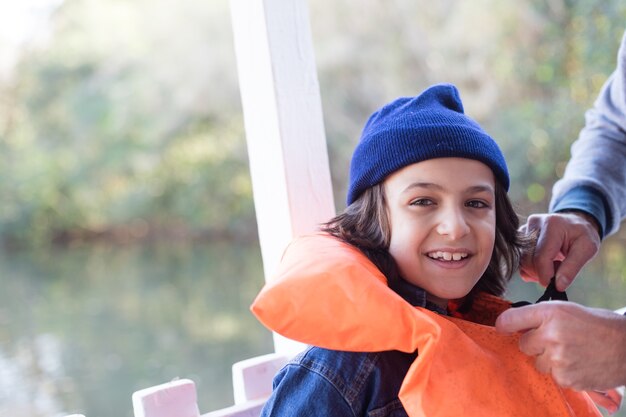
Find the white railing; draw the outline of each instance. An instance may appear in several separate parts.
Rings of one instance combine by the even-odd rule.
[[[235,394],[235,402],[233,406],[201,415],[201,417],[258,417],[265,401],[272,391],[272,380],[277,371],[288,362],[289,357],[274,353],[242,361],[233,365],[233,386]],[[197,392],[194,382],[188,379],[181,379],[135,392],[132,397],[134,413],[135,417],[200,417],[197,401]]]

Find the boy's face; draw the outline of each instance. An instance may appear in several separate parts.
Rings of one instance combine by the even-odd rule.
[[[483,163],[474,160],[461,158],[437,158],[413,164],[391,174],[384,182],[391,232],[389,252],[396,262],[403,278],[426,291],[433,302],[445,307],[448,299],[456,299],[467,295],[487,268],[494,248],[496,220],[495,213],[495,180],[491,169]]]

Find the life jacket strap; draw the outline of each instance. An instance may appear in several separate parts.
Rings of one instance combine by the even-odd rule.
[[[545,301],[555,300],[564,301],[568,301],[568,298],[566,292],[557,290],[556,285],[555,276],[550,281],[543,294],[536,302],[537,303]],[[525,301],[520,301],[510,304],[514,308],[532,304],[531,302]]]

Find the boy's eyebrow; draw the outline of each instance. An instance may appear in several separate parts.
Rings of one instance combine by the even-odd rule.
[[[420,188],[433,189],[439,191],[445,190],[441,185],[435,183],[425,182],[415,182],[408,185],[403,191],[403,193],[408,191],[414,188]],[[467,188],[465,191],[472,193],[484,192],[495,193],[494,188],[490,185],[475,185]]]
[[[475,185],[477,186],[472,186],[467,189],[467,191],[472,192],[484,192],[495,193],[494,188],[490,185]]]
[[[414,188],[422,188],[439,190],[443,190],[443,187],[439,185],[434,183],[424,182],[415,182],[410,184],[402,191],[406,192]]]

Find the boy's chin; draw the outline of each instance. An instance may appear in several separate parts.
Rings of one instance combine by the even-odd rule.
[[[462,299],[467,296],[473,287],[468,287],[470,288],[449,289],[438,291],[440,290],[435,290],[431,292],[427,290],[428,294],[427,299],[439,305],[446,305],[449,300],[455,300]]]

